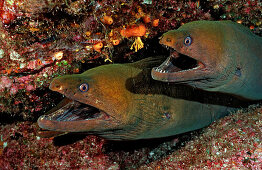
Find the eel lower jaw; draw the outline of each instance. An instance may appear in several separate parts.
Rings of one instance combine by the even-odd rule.
[[[172,50],[170,55],[160,66],[156,67],[153,68],[151,74],[153,79],[161,81],[170,82],[175,82],[186,81],[194,79],[194,78],[198,72],[202,72],[206,70],[207,69],[205,65],[205,64],[200,61],[186,55],[181,54],[174,50]]]
[[[86,131],[90,130],[99,124],[99,122],[107,121],[112,117],[103,111],[87,104],[84,104],[74,100],[73,100],[64,106],[48,115],[43,115],[39,117],[38,121],[37,121],[40,128],[54,131],[71,132],[77,132]]]

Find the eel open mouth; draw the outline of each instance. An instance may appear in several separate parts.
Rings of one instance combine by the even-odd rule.
[[[79,131],[79,128],[81,128],[81,125],[90,123],[88,124],[94,124],[94,121],[105,120],[109,119],[110,117],[107,113],[101,110],[90,105],[79,102],[74,100],[70,100],[67,104],[56,110],[50,114],[48,115],[44,115],[40,116],[38,120],[38,124],[41,128],[50,130],[59,131],[68,131],[70,132]]]
[[[205,66],[202,62],[191,57],[180,53],[171,48],[170,56],[168,57],[166,61],[164,61],[160,66],[152,68],[152,75],[153,79],[154,79],[162,81],[172,81],[172,78],[170,77],[175,77],[179,79],[179,75],[181,79],[183,74],[183,76],[190,73],[190,72],[194,72],[202,69],[206,67]]]

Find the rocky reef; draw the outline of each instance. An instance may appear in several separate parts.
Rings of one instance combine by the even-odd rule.
[[[199,132],[194,132],[169,139],[155,141],[150,147],[144,146],[126,150],[127,145],[123,144],[122,150],[115,149],[115,144],[108,143],[98,137],[93,136],[75,137],[80,141],[74,141],[70,144],[61,145],[57,144],[63,136],[53,139],[44,139],[37,137],[36,132],[38,128],[34,123],[38,117],[57,104],[64,97],[48,90],[48,86],[53,78],[65,74],[80,73],[90,68],[105,64],[133,62],[149,56],[167,54],[167,50],[158,44],[158,38],[166,31],[177,28],[185,23],[196,20],[231,20],[247,26],[256,34],[262,36],[262,2],[255,0],[222,0],[218,1],[212,0],[185,0],[181,1],[173,0],[154,1],[150,0],[108,0],[102,1],[84,0],[0,0],[0,122],[1,126],[0,157],[0,165],[2,169],[6,169],[23,167],[28,168],[42,167],[47,168],[68,168],[101,167],[115,169],[127,167],[132,168],[161,168],[166,167],[175,168],[200,167],[249,168],[261,168],[261,121],[261,108],[248,113],[242,113],[228,117]]]

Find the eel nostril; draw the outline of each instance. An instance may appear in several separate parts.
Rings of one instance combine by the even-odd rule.
[[[166,38],[166,42],[171,42],[171,39],[170,38]]]
[[[58,84],[56,84],[55,87],[55,89],[60,90],[62,90],[62,85]]]
[[[63,87],[60,83],[56,84],[51,83],[50,88],[52,90],[57,91],[62,90]]]
[[[55,79],[56,80],[53,80],[49,86],[49,89],[55,91],[60,91],[64,89],[65,88],[62,82]]]

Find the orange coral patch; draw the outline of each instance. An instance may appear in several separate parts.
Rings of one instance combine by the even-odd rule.
[[[152,23],[153,28],[154,27],[157,27],[159,24],[159,19],[154,19]]]
[[[101,52],[101,50],[103,47],[103,43],[101,42],[98,43],[93,46],[93,49],[98,52]]]
[[[132,26],[128,28],[124,29],[121,30],[120,33],[122,36],[128,38],[133,36],[136,37],[140,37],[145,35],[146,31],[146,27],[142,24],[138,26]]]
[[[107,16],[105,15],[102,19],[101,17],[101,22],[105,24],[110,25],[113,23],[113,18],[111,16]]]
[[[118,45],[120,42],[120,40],[114,40],[112,41],[113,45]]]
[[[39,59],[37,59],[37,66],[38,66],[42,65],[42,61]]]
[[[90,36],[91,34],[91,32],[90,31],[86,31],[85,34],[86,36]]]
[[[151,19],[149,15],[145,15],[143,18],[144,23],[148,23],[152,20]]]

